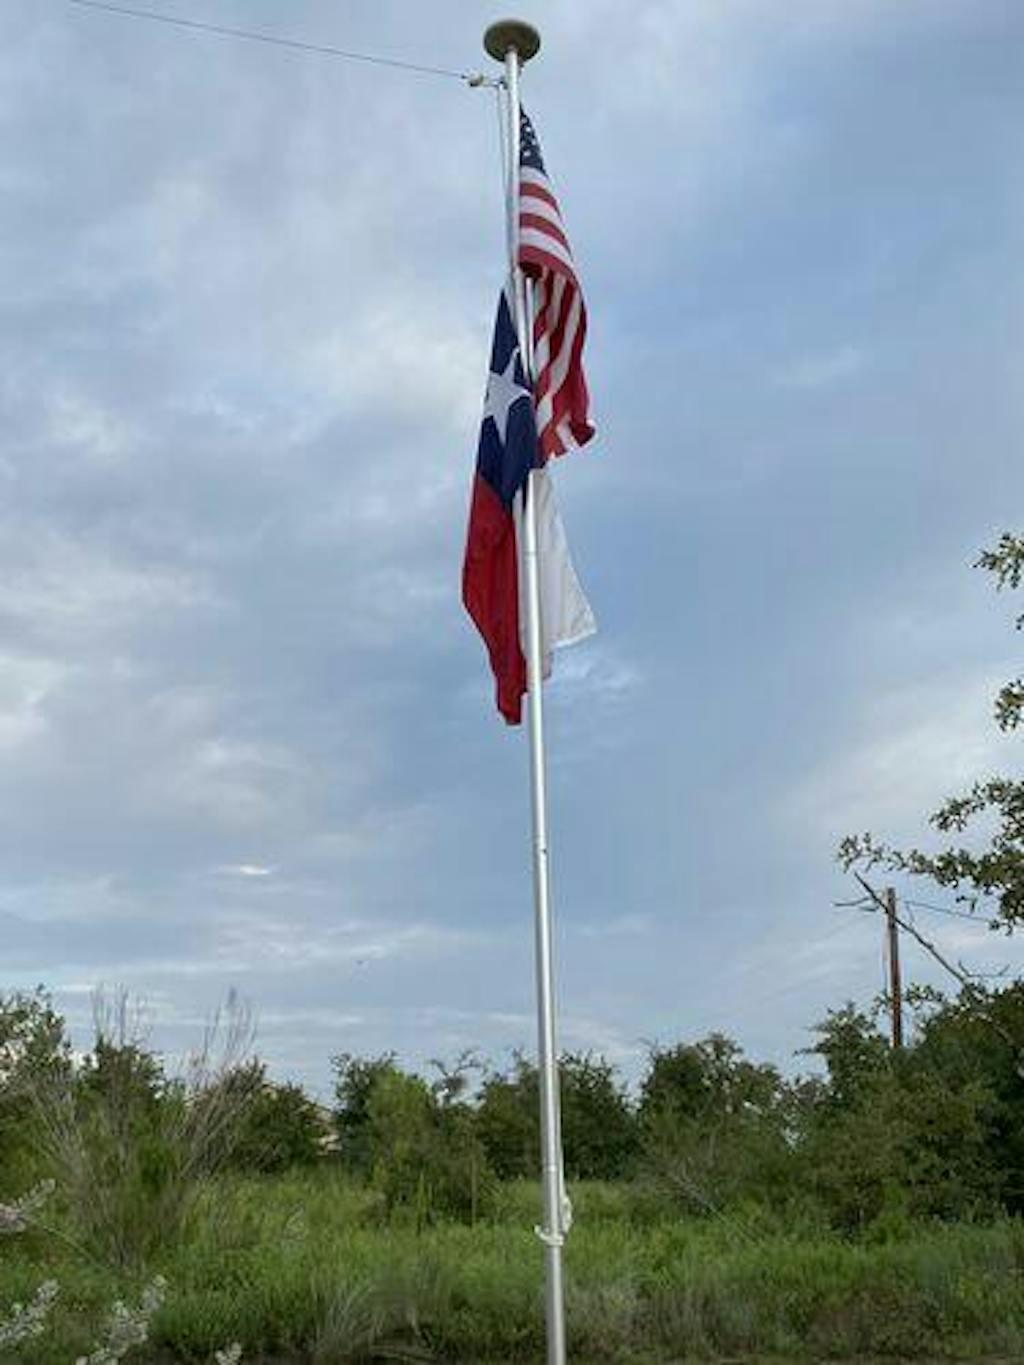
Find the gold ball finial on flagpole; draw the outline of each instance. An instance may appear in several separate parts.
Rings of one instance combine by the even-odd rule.
[[[521,64],[527,62],[539,51],[541,43],[539,32],[532,26],[524,21],[513,19],[504,19],[491,24],[487,29],[484,36],[484,48],[492,58],[501,63],[505,62],[506,54],[513,48],[517,53]]]

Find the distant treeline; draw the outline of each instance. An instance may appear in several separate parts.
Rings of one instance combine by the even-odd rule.
[[[752,1062],[723,1034],[651,1049],[635,1095],[606,1058],[590,1053],[565,1053],[561,1068],[564,1149],[567,1179],[628,1182],[664,1207],[699,1216],[758,1205],[784,1215],[809,1215],[849,1232],[893,1217],[958,1219],[1024,1211],[1024,982],[999,990],[972,989],[951,1000],[918,991],[914,1036],[902,1051],[891,1050],[873,1015],[847,1004],[818,1023],[811,1052],[824,1062],[824,1075],[786,1080],[774,1066]],[[467,1052],[451,1063],[434,1062],[430,1077],[404,1070],[394,1056],[334,1056],[335,1096],[332,1108],[316,1105],[298,1086],[271,1081],[261,1061],[248,1059],[245,1020],[231,1020],[217,1057],[211,1044],[183,1076],[172,1076],[130,1029],[124,1001],[107,1011],[90,1054],[74,1057],[63,1020],[42,992],[0,996],[0,1196],[52,1175],[115,1258],[131,1259],[133,1242],[155,1223],[137,1215],[156,1201],[163,1231],[182,1218],[201,1179],[222,1169],[269,1173],[314,1163],[337,1162],[376,1191],[383,1217],[400,1210],[419,1221],[486,1218],[502,1181],[538,1175],[537,1070],[524,1055],[498,1070]]]

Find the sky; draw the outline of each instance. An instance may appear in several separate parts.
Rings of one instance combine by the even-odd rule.
[[[498,719],[482,646],[460,604],[461,557],[504,235],[496,95],[461,81],[176,28],[53,0],[7,0],[0,22],[0,898],[1,992],[46,984],[85,1047],[95,990],[122,988],[144,1003],[152,1045],[172,1057],[193,1045],[231,990],[251,1004],[270,1073],[329,1095],[333,1054],[394,1052],[415,1068],[472,1047],[498,1067],[535,1040],[527,734]],[[883,986],[880,918],[833,905],[858,893],[834,857],[841,836],[858,830],[934,847],[925,816],[974,777],[1021,771],[1019,742],[992,723],[993,693],[1020,669],[1013,606],[971,563],[1004,531],[1023,529],[1021,46],[1024,10],[1011,0],[562,0],[522,10],[543,36],[522,86],[568,226],[590,313],[587,364],[599,437],[555,471],[570,543],[601,631],[559,658],[546,697],[560,1044],[602,1053],[635,1078],[648,1048],[725,1031],[757,1059],[805,1069],[814,1022],[849,998],[867,1005]],[[492,68],[480,45],[491,7],[374,0],[159,0],[161,13],[464,72]],[[916,921],[944,952],[981,971],[1024,966],[1021,943],[919,908]],[[904,941],[904,978],[949,985],[921,948]],[[948,892],[898,882],[898,892],[949,907]]]

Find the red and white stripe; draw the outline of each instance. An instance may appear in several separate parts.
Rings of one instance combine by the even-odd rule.
[[[525,164],[520,171],[519,236],[518,259],[522,270],[534,283],[533,361],[534,391],[540,449],[545,459],[585,444],[595,434],[589,411],[589,397],[581,360],[586,332],[586,311],[558,204],[545,173]]]

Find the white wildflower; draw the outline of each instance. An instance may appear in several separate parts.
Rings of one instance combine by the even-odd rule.
[[[55,1180],[44,1180],[16,1201],[9,1204],[0,1203],[0,1236],[21,1233],[34,1221],[39,1210],[52,1194],[55,1188]]]
[[[16,1302],[5,1317],[0,1317],[0,1346],[14,1345],[40,1335],[45,1327],[46,1319],[60,1290],[58,1284],[51,1280],[40,1285],[28,1306]]]
[[[226,1348],[215,1351],[215,1365],[238,1365],[241,1358],[242,1349],[240,1343],[236,1342]]]
[[[147,1342],[150,1320],[162,1304],[166,1290],[166,1281],[158,1275],[144,1291],[138,1308],[132,1309],[119,1300],[112,1306],[106,1341],[87,1357],[79,1357],[75,1365],[117,1365],[129,1351]]]

